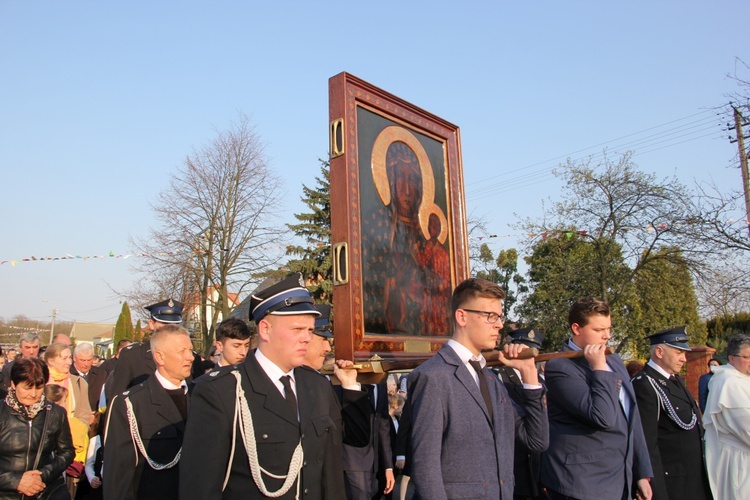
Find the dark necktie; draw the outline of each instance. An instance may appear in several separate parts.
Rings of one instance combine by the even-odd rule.
[[[286,375],[281,377],[280,381],[284,387],[285,393],[285,398],[287,402],[292,410],[296,417],[298,413],[297,405],[297,401],[294,393],[291,386],[291,376]]]
[[[483,372],[480,362],[475,360],[468,361],[477,373],[479,381],[479,387],[487,409],[490,419],[490,423],[493,424],[493,407],[491,401],[489,390],[487,383],[486,377]]]

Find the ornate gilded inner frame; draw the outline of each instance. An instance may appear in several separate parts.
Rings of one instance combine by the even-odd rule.
[[[377,354],[384,358],[415,358],[429,356],[449,337],[451,328],[450,298],[453,288],[469,275],[468,247],[459,132],[458,127],[347,73],[342,73],[329,80],[331,179],[331,212],[334,278],[333,307],[336,354],[338,358],[363,359]]]

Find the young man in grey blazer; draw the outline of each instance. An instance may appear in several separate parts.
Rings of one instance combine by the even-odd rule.
[[[494,348],[502,326],[504,292],[499,286],[486,280],[471,277],[457,286],[452,295],[452,309],[454,328],[452,337],[434,356],[409,375],[408,404],[412,415],[411,456],[411,472],[415,487],[415,498],[434,500],[457,498],[512,498],[514,489],[513,452],[515,440],[525,443],[531,451],[540,452],[546,450],[549,437],[543,387],[539,383],[533,358],[522,360],[514,359],[527,346],[522,344],[508,345],[501,357],[511,366],[518,369],[524,384],[522,407],[525,413],[523,417],[517,412],[502,382],[487,367],[480,350]]]

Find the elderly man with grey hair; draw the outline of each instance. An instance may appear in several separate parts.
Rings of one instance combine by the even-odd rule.
[[[158,329],[151,337],[149,347],[157,369],[143,382],[130,388],[114,398],[110,405],[104,448],[103,467],[103,497],[109,500],[130,500],[145,499],[178,500],[179,469],[178,465],[181,459],[183,438],[188,409],[188,381],[193,361],[192,343],[188,331],[178,324],[168,324]],[[182,498],[205,498],[199,495],[187,495]],[[210,427],[203,430],[211,433]]]
[[[41,344],[40,336],[34,332],[26,332],[20,336],[19,344],[20,357],[26,359],[37,358]],[[10,381],[10,373],[15,360],[8,360],[8,362],[4,365],[0,374],[0,389],[7,391]]]
[[[96,411],[99,407],[99,401],[102,390],[107,378],[107,372],[94,364],[94,349],[91,343],[81,343],[76,346],[73,352],[73,365],[70,372],[83,378],[88,384],[88,394],[91,410]]]
[[[709,478],[714,498],[725,500],[750,498],[750,482],[747,477],[747,471],[750,466],[750,335],[739,334],[730,338],[727,345],[728,364],[714,368],[714,375],[709,383],[709,391],[704,418],[706,433],[706,455]]]

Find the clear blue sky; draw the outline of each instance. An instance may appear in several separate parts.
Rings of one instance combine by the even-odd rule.
[[[544,199],[558,199],[564,187],[548,171],[562,160],[601,152],[603,142],[614,152],[624,151],[631,140],[657,139],[630,145],[642,170],[664,177],[676,174],[684,183],[713,180],[724,188],[740,185],[740,172],[730,167],[737,156],[712,109],[726,103],[736,84],[725,76],[734,71],[736,56],[750,63],[747,34],[748,1],[603,1],[465,2],[439,0],[399,2],[280,1],[270,2],[231,1],[27,2],[0,0],[0,210],[0,261],[47,257],[129,254],[129,237],[143,236],[154,223],[148,202],[162,190],[190,150],[207,142],[242,112],[250,114],[267,148],[271,166],[286,180],[286,214],[302,211],[301,184],[314,185],[319,169],[317,158],[327,156],[328,78],[345,70],[460,126],[468,212],[489,217],[492,249],[519,247],[526,237],[508,226],[516,216],[539,215]],[[61,320],[114,322],[121,307],[111,289],[126,290],[136,276],[127,260],[109,258],[0,265],[0,318],[20,314],[47,321],[54,305]]]

